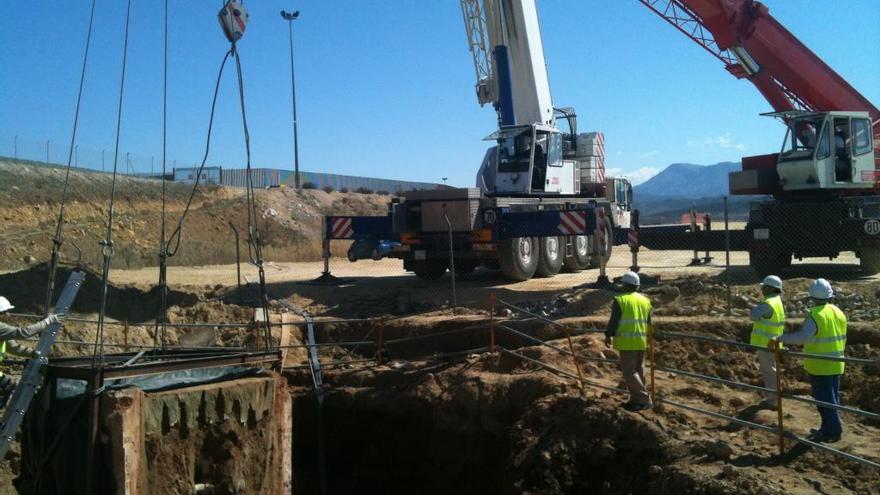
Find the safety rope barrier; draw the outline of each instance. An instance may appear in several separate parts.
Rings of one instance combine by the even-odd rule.
[[[769,349],[740,342],[701,335],[648,331],[649,367],[651,372],[650,393],[654,404],[664,404],[776,434],[778,438],[780,456],[785,453],[785,439],[802,443],[874,468],[880,468],[879,463],[800,437],[784,429],[784,419],[783,398],[790,399],[823,407],[827,407],[873,419],[880,418],[879,414],[852,407],[833,404],[793,395],[784,391],[781,380],[782,368],[781,356],[786,355],[798,358],[813,358],[864,365],[873,365],[880,364],[880,359],[868,359],[819,355],[783,350],[779,346]],[[769,351],[774,353],[777,369],[777,390],[681,370],[657,366],[654,352],[656,336],[672,340],[679,339],[686,339],[727,346],[731,346],[753,350]],[[773,426],[764,425],[721,413],[685,404],[662,397],[658,399],[654,374],[656,370],[671,374],[761,393],[772,393],[776,395],[777,424]],[[535,359],[501,348],[501,352],[512,355],[541,366],[565,377],[577,380],[582,384],[596,385],[576,376]],[[509,331],[534,343],[548,347],[564,354],[572,355],[576,363],[585,357],[575,357],[562,348],[548,343],[502,324],[496,324],[499,328]],[[501,301],[505,306],[549,323],[552,321],[511,304]],[[554,326],[565,328],[562,324],[555,322]]]

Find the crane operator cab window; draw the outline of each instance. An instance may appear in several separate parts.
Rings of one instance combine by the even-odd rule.
[[[527,173],[531,172],[531,189],[537,191],[544,191],[547,178],[547,166],[562,166],[562,141],[560,132],[553,132],[539,131],[533,128],[527,128],[522,132],[514,136],[504,137],[498,140],[499,152],[498,171],[502,173]]]
[[[499,161],[498,170],[501,172],[528,172],[530,165],[532,146],[532,139],[531,132],[528,131],[513,137],[508,137],[499,141]]]
[[[790,122],[780,159],[783,160],[796,160],[811,159],[819,141],[819,134],[823,121],[821,117],[809,118],[795,119]]]

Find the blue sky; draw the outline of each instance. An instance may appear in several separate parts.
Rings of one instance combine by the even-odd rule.
[[[301,167],[306,170],[437,182],[443,176],[455,185],[471,185],[486,145],[481,139],[495,129],[494,110],[479,107],[473,93],[474,75],[458,1],[248,1],[251,21],[241,47],[254,166],[292,167],[289,65],[286,24],[277,13],[283,8],[301,10],[295,29]],[[554,104],[578,109],[580,129],[605,131],[609,169],[641,179],[673,162],[712,163],[777,150],[782,137],[779,124],[756,115],[770,108],[749,83],[733,79],[717,61],[635,0],[538,0]],[[52,141],[52,160],[66,160],[89,7],[87,0],[60,2],[0,2],[4,28],[0,33],[0,154],[12,154],[13,135],[19,136],[19,154],[42,156],[39,142]],[[170,0],[169,158],[188,165],[202,158],[213,80],[227,46],[214,17],[222,2]],[[839,0],[831,9],[827,0],[765,0],[774,16],[872,101],[880,104],[880,3],[873,0]],[[121,150],[138,156],[138,170],[149,169],[149,157],[161,155],[162,2],[134,0]],[[84,161],[100,161],[98,149],[112,150],[125,6],[122,0],[99,0],[78,140]],[[209,163],[243,167],[244,155],[233,71],[225,72]]]

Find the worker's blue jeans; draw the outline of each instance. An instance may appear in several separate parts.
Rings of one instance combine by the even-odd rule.
[[[817,375],[810,375],[812,391],[812,394],[815,400],[840,405],[840,383],[841,375],[829,375],[825,376]],[[838,410],[826,407],[817,406],[821,419],[821,426],[819,430],[820,434],[831,437],[838,436],[842,434],[843,429]]]

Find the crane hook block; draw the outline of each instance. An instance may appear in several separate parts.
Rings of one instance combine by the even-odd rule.
[[[243,36],[249,17],[248,13],[244,7],[239,1],[233,0],[228,0],[224,5],[218,15],[219,21],[225,35],[231,43],[235,43]]]

